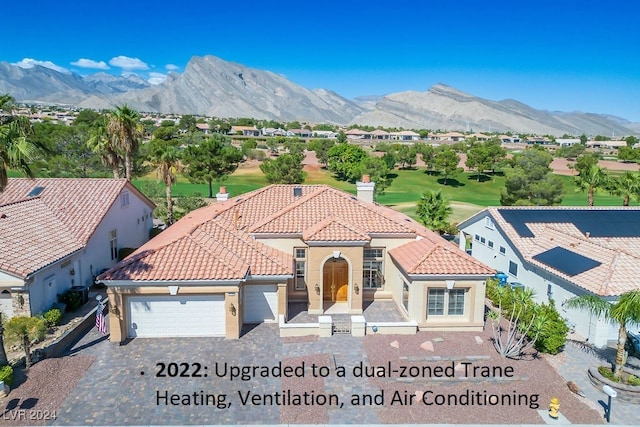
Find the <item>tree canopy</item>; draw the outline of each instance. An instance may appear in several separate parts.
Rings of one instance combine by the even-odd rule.
[[[222,181],[230,174],[234,172],[243,158],[242,152],[236,148],[232,146],[229,139],[222,135],[212,135],[197,146],[189,146],[184,150],[183,157],[183,162],[185,166],[185,173],[191,182],[198,183],[208,183],[209,198],[213,198],[213,190],[212,185],[213,181]]]
[[[542,149],[533,148],[517,154],[511,160],[511,169],[506,172],[505,187],[501,195],[501,204],[505,206],[520,205],[546,206],[557,205],[561,203],[563,195],[563,184],[560,178],[552,175],[549,166],[552,160],[552,156]]]
[[[297,154],[285,153],[274,159],[266,159],[260,166],[261,171],[265,174],[267,182],[274,184],[299,184],[304,182],[304,174],[302,170],[303,166],[302,162],[303,158],[301,155]]]

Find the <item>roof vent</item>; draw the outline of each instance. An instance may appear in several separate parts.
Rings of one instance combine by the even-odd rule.
[[[7,218],[7,215],[3,213],[4,214],[0,214],[0,219],[4,219]]]
[[[28,193],[27,197],[35,197],[39,195],[44,189],[45,187],[40,186],[36,186]]]
[[[293,190],[293,195],[294,197],[298,197],[302,196],[302,188],[300,187],[294,187]]]

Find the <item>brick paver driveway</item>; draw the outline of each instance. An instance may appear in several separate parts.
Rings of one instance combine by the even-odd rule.
[[[121,346],[102,340],[94,328],[70,353],[94,356],[96,360],[57,411],[56,425],[272,424],[285,423],[341,424],[414,423],[450,423],[545,424],[540,412],[545,410],[551,397],[558,396],[561,400],[561,412],[571,423],[601,423],[601,414],[588,407],[567,389],[563,381],[545,360],[508,361],[499,357],[488,340],[490,333],[421,333],[409,336],[368,336],[360,339],[343,334],[321,339],[310,337],[280,339],[276,324],[262,324],[248,332],[239,340],[192,338],[170,339],[135,339]],[[239,378],[230,379],[231,367],[267,367],[247,374],[253,377],[246,381]],[[290,373],[295,377],[272,377],[281,361],[283,366],[302,367]],[[374,377],[360,376],[360,365],[363,370]],[[199,363],[201,377],[193,377]],[[160,363],[167,364],[160,377]],[[188,364],[184,375],[181,363]],[[337,367],[345,367],[343,377]]]

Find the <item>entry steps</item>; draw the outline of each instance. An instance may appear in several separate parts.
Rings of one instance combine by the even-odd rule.
[[[342,315],[332,315],[332,330],[333,334],[351,334],[351,317]]]

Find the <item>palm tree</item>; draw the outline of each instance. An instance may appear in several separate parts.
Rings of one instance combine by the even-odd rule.
[[[588,197],[588,206],[594,206],[594,194],[596,189],[606,187],[608,183],[608,179],[607,170],[596,165],[594,165],[577,175],[574,179],[579,191],[587,191]]]
[[[612,323],[617,323],[619,326],[616,358],[615,363],[614,377],[620,379],[622,374],[622,370],[626,361],[625,352],[625,346],[627,339],[627,326],[633,324],[640,324],[640,289],[635,289],[622,294],[617,302],[613,304],[591,294],[574,297],[566,301],[565,306],[572,308],[584,309],[599,317],[602,316]]]
[[[138,112],[130,108],[125,104],[110,112],[106,129],[110,142],[110,146],[124,154],[125,172],[125,178],[130,181],[133,167],[133,156],[137,151],[144,132],[143,128],[140,122],[140,116]]]
[[[416,213],[422,223],[428,228],[435,231],[446,231],[449,226],[448,217],[452,213],[452,209],[449,204],[449,201],[445,198],[440,190],[423,193],[417,204],[417,209]]]
[[[0,193],[4,190],[8,183],[8,168],[16,168],[21,170],[29,177],[33,177],[33,173],[30,169],[28,162],[33,158],[36,149],[34,145],[27,140],[27,136],[31,133],[32,129],[31,125],[27,117],[13,115],[13,98],[8,95],[0,95],[0,110],[6,113],[8,110],[9,114],[4,117],[0,116]]]
[[[167,212],[167,225],[171,225],[174,221],[173,208],[172,191],[171,187],[176,181],[177,174],[180,167],[180,159],[178,151],[175,146],[169,145],[164,141],[160,140],[154,140],[151,147],[150,158],[151,163],[155,166],[158,176],[165,185],[166,192]]]
[[[638,200],[640,197],[640,173],[628,171],[615,178],[612,178],[609,183],[608,189],[611,194],[617,196],[623,196],[623,206],[628,206],[631,198]]]
[[[115,147],[107,132],[108,116],[102,115],[95,126],[91,131],[91,135],[87,142],[88,147],[97,154],[99,155],[104,166],[109,168],[112,170],[114,178],[120,178],[120,167],[123,161],[122,157]]]

